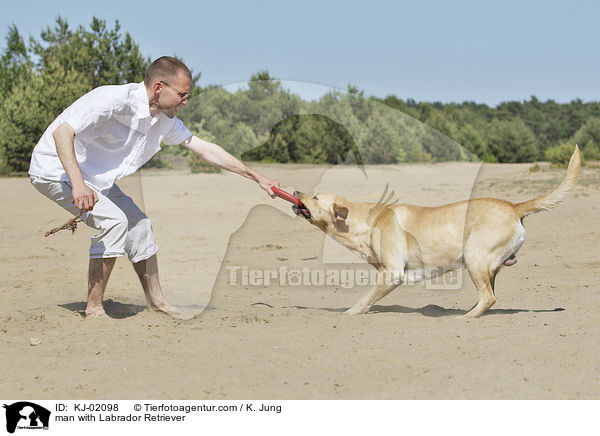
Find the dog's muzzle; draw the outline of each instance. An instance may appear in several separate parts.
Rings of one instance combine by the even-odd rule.
[[[305,207],[301,207],[295,204],[291,206],[293,211],[297,216],[302,215],[305,219],[309,220],[311,217],[310,211]],[[298,198],[299,191],[294,191],[293,195],[297,198]]]

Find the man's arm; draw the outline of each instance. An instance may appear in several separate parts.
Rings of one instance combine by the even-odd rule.
[[[72,193],[75,206],[86,211],[92,210],[94,205],[98,200],[96,193],[90,188],[85,183],[76,159],[74,148],[74,140],[75,132],[72,126],[64,121],[59,127],[55,129],[52,135],[55,141],[58,156],[72,185]]]
[[[263,189],[273,198],[276,197],[271,188],[280,185],[275,181],[267,178],[256,172],[248,167],[242,162],[227,152],[220,146],[201,139],[195,136],[193,136],[181,144],[190,150],[207,162],[212,165],[238,174],[255,181]]]

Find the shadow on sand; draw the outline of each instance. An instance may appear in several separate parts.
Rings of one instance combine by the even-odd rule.
[[[131,304],[126,304],[117,302],[111,299],[109,299],[104,301],[104,308],[106,313],[110,318],[117,319],[125,319],[137,315],[137,314],[146,310],[146,306]],[[79,313],[83,318],[86,306],[86,302],[75,302],[58,305],[61,307],[74,312]]]
[[[399,305],[391,305],[387,306],[375,305],[370,310],[368,314],[389,312],[396,313],[418,313],[424,316],[431,317],[458,316],[466,314],[469,311],[457,309],[446,308],[436,305],[428,305],[421,308],[412,308]],[[564,308],[556,308],[552,309],[490,309],[482,316],[495,315],[508,315],[525,312],[540,313],[546,313],[564,311]],[[322,310],[341,313],[347,310],[347,308],[323,308],[315,307],[291,306],[298,309]]]

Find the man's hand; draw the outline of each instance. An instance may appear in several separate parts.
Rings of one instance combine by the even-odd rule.
[[[262,178],[258,179],[257,181],[260,187],[266,191],[270,196],[271,198],[275,198],[276,196],[272,190],[271,188],[274,186],[279,186],[279,183],[273,180],[262,177]]]
[[[73,197],[75,206],[80,210],[89,211],[93,209],[94,205],[98,202],[98,198],[96,193],[90,188],[84,184],[79,185],[73,185],[72,192]]]

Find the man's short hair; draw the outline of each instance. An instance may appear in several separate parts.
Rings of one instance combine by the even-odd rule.
[[[169,79],[178,75],[179,72],[184,72],[192,81],[192,74],[186,65],[176,58],[169,56],[164,56],[157,59],[153,62],[150,65],[147,69],[144,81],[146,87],[150,87],[155,82],[165,79]]]

